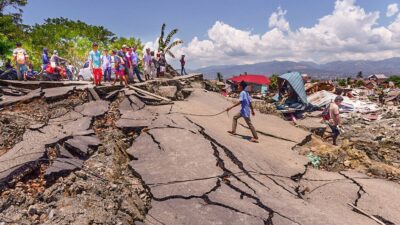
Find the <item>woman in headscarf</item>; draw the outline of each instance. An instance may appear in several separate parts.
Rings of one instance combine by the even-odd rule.
[[[43,49],[42,60],[42,68],[44,71],[49,63],[48,50],[47,48],[46,48]]]

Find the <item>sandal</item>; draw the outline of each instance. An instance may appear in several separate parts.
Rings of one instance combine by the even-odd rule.
[[[249,140],[254,143],[259,143],[258,139],[252,138]]]

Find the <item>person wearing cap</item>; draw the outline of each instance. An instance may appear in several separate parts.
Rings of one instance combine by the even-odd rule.
[[[113,85],[112,83],[113,87],[116,83],[118,77],[122,86],[123,81],[126,87],[129,86],[124,73],[125,72],[124,61],[122,57],[118,55],[116,50],[112,50],[111,61],[112,68],[115,75]]]
[[[246,82],[242,81],[240,84],[242,90],[240,94],[239,102],[230,107],[225,110],[229,111],[239,105],[241,105],[241,109],[240,112],[233,117],[232,130],[227,132],[233,135],[236,135],[237,120],[241,117],[244,119],[252,133],[253,137],[253,138],[250,139],[251,142],[258,143],[258,136],[256,131],[253,125],[252,124],[250,117],[250,109],[252,115],[255,116],[255,112],[252,105],[252,100],[248,92],[248,86]]]
[[[19,42],[16,43],[16,47],[13,51],[13,60],[15,63],[18,80],[22,80],[22,79],[26,80],[26,74],[28,70],[27,66],[28,56],[27,52],[22,48],[22,44]]]
[[[138,65],[138,60],[139,62],[138,56],[136,52],[136,46],[133,46],[131,49],[131,53],[130,51],[131,57],[130,56],[131,63],[133,74],[136,74],[137,78],[138,78],[139,82],[143,82],[142,78],[141,77]]]
[[[340,127],[341,122],[339,114],[339,107],[342,103],[343,101],[343,97],[338,95],[335,99],[334,102],[331,102],[328,109],[329,117],[328,124],[331,130],[332,130],[332,134],[331,136],[333,140],[333,145],[337,145],[337,139],[340,134],[339,125]]]
[[[98,45],[95,41],[92,45],[92,51],[89,52],[89,68],[91,69],[93,76],[94,80],[94,84],[97,86],[101,85],[102,74],[101,63],[101,54],[99,50],[98,52]]]
[[[52,55],[50,59],[50,64],[52,68],[57,69],[58,69],[60,62],[61,61],[65,61],[67,60],[63,58],[58,55],[58,51],[56,50],[54,50]]]
[[[187,73],[185,69],[185,62],[186,64],[185,59],[185,55],[182,55],[180,60],[181,68],[181,75],[187,75]]]

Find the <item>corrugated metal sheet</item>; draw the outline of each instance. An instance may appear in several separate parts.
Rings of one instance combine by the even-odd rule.
[[[281,79],[285,80],[291,85],[293,89],[299,97],[303,104],[308,104],[307,96],[305,90],[304,83],[300,73],[298,72],[293,72],[289,73],[286,73],[278,77]]]

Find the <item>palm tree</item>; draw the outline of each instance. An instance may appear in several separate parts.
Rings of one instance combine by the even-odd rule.
[[[164,23],[161,28],[161,34],[159,38],[159,42],[158,51],[169,55],[173,58],[175,58],[175,56],[171,51],[172,48],[178,45],[183,43],[183,41],[181,40],[176,40],[171,43],[172,38],[178,31],[178,29],[174,29],[171,31],[170,32],[164,40],[166,23]]]

